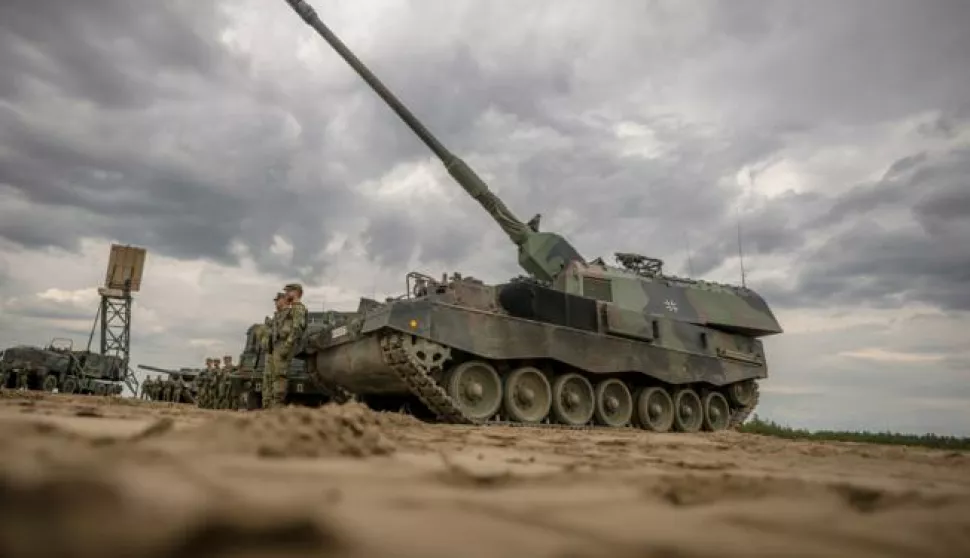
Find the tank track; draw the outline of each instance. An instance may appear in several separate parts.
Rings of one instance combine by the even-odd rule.
[[[438,383],[405,348],[405,335],[398,333],[382,334],[379,340],[383,359],[409,389],[441,422],[462,425],[478,425],[524,427],[534,427],[573,430],[615,430],[615,428],[590,424],[582,425],[567,425],[550,422],[548,418],[540,424],[500,420],[477,421],[465,416],[454,401]],[[759,400],[758,384],[754,383],[754,395],[751,403],[733,412],[727,430],[737,429],[755,409]]]
[[[735,430],[740,427],[749,416],[753,413],[759,402],[760,396],[760,392],[758,383],[754,381],[753,388],[753,397],[751,403],[736,410],[732,413],[728,428],[730,430]]]
[[[308,379],[329,396],[334,403],[343,404],[356,399],[355,395],[335,382],[327,381],[315,374],[309,374]]]

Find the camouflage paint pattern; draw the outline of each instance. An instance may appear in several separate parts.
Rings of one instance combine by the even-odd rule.
[[[270,331],[265,322],[254,324],[247,329],[243,350],[235,367],[227,374],[225,370],[205,371],[199,376],[197,405],[202,408],[217,409],[251,410],[263,407],[262,401],[265,393],[267,362],[271,360],[267,354],[264,335]],[[329,400],[329,392],[323,391],[315,380],[307,375],[303,353],[295,353],[291,359],[286,389],[282,399],[284,404],[293,404],[307,406],[318,406]],[[341,313],[329,312],[307,312],[307,331],[317,331],[329,324],[338,323]]]
[[[73,350],[71,341],[54,339],[46,348],[24,345],[12,347],[5,350],[0,361],[0,388],[54,391],[73,394],[98,395],[120,395],[123,390],[123,362],[118,356],[107,356],[84,350]]]
[[[145,365],[138,365],[138,368],[160,373],[157,377],[150,377],[146,379],[142,386],[140,398],[154,401],[192,404],[196,403],[205,370],[186,368],[181,368],[177,370],[166,369]]]
[[[760,337],[783,332],[763,297],[747,288],[663,275],[662,261],[628,253],[616,253],[618,265],[607,265],[600,257],[588,263],[566,239],[556,233],[539,231],[539,214],[526,223],[519,220],[464,161],[449,151],[322,22],[313,8],[303,0],[286,0],[293,10],[322,37],[440,160],[459,186],[483,208],[517,248],[519,265],[529,274],[528,280],[493,286],[458,276],[440,281],[411,273],[405,298],[361,308],[352,323],[325,329],[308,340],[309,371],[323,383],[336,383],[364,397],[391,394],[414,397],[441,420],[479,423],[497,412],[528,423],[551,418],[575,427],[594,419],[608,426],[621,426],[633,420],[646,428],[695,431],[704,426],[716,430],[742,421],[757,405],[757,380],[767,376],[767,365]],[[564,408],[585,397],[596,411],[574,420]],[[537,395],[539,414],[523,412],[526,399],[530,406]],[[562,391],[568,383],[579,391]],[[472,401],[489,401],[475,408]]]

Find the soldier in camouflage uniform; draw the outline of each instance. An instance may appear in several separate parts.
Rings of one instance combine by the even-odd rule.
[[[307,325],[307,311],[301,300],[303,290],[301,285],[294,283],[284,287],[288,303],[286,308],[281,312],[275,324],[272,339],[272,389],[271,406],[282,406],[287,392],[287,377],[297,344],[302,338]],[[265,403],[263,408],[270,408]]]
[[[271,408],[275,401],[281,401],[283,397],[277,397],[275,393],[275,371],[273,359],[274,347],[274,338],[279,319],[287,308],[287,296],[282,292],[278,292],[274,298],[275,307],[276,309],[272,317],[266,317],[265,326],[262,330],[261,344],[264,356],[262,387],[262,408]]]
[[[233,384],[230,375],[233,371],[232,356],[228,355],[224,355],[222,363],[222,367],[225,387],[225,391],[223,395],[222,408],[236,408],[236,403],[233,399]]]
[[[214,356],[212,359],[212,378],[213,386],[212,393],[213,401],[212,408],[221,408],[221,401],[225,394],[224,377],[223,371],[220,367],[220,360]]]
[[[210,359],[207,358],[205,364],[206,364],[205,368],[198,378],[198,400],[197,405],[201,408],[208,408],[208,388],[210,380],[211,371],[210,370]]]
[[[267,316],[264,321],[264,327],[259,329],[258,333],[260,344],[265,355],[269,351],[270,337],[273,325],[276,319],[285,308],[287,302],[285,293],[278,292],[274,298],[275,307],[275,311],[272,317]]]

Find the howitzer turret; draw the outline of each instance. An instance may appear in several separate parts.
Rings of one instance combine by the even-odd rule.
[[[341,41],[320,19],[313,8],[303,0],[286,0],[305,22],[317,31],[337,52],[374,90],[439,159],[449,173],[463,189],[485,209],[518,248],[518,260],[521,267],[532,276],[543,281],[552,281],[566,265],[573,261],[583,261],[582,256],[566,239],[555,233],[538,231],[538,215],[527,224],[519,220],[474,171],[470,166],[443,146],[433,134],[427,129]]]
[[[348,323],[330,325],[307,338],[307,371],[323,385],[339,387],[373,406],[403,405],[421,415],[426,410],[444,422],[484,424],[497,421],[582,427],[592,422],[613,428],[634,424],[648,430],[692,432],[738,427],[758,403],[758,379],[768,376],[762,337],[783,331],[763,297],[747,287],[665,276],[661,260],[623,251],[615,254],[618,265],[610,265],[598,258],[588,262],[559,234],[538,232],[538,216],[523,224],[462,160],[446,149],[342,43],[303,0],[285,1],[340,54],[444,164],[450,175],[488,212],[518,248],[520,264],[535,281],[511,281],[493,286],[457,273],[440,281],[417,272],[407,274],[407,295],[379,304],[362,304]]]

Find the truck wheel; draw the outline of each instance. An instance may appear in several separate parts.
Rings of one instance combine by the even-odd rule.
[[[76,392],[78,387],[77,378],[70,376],[64,379],[61,389],[62,392],[68,394],[72,394]]]
[[[53,375],[48,375],[44,378],[42,386],[43,390],[48,392],[52,392],[57,389],[58,385],[57,377]]]

